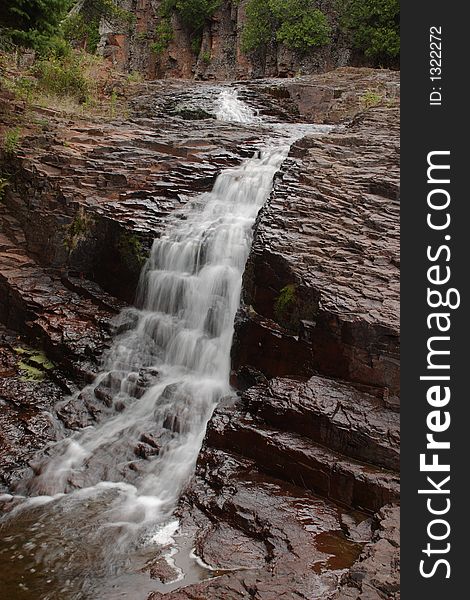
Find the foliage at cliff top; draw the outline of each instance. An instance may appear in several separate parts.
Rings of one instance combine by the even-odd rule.
[[[397,62],[400,52],[400,9],[399,0],[338,0],[338,6],[342,26],[350,35],[354,46],[363,52],[365,56],[373,60],[378,66],[389,66]]]
[[[75,46],[79,46],[92,53],[95,52],[100,39],[99,30],[99,26],[102,19],[105,19],[121,26],[131,25],[135,20],[134,14],[121,8],[112,0],[72,0],[73,7],[62,23],[61,30],[65,38]]]
[[[315,0],[250,0],[246,7],[247,20],[242,36],[242,50],[247,53],[259,49],[274,40],[284,44],[290,48],[301,52],[305,52],[312,48],[321,46],[330,43],[331,27],[325,14],[317,8]]]
[[[57,36],[61,19],[63,18],[70,4],[70,0],[2,0],[0,7],[0,28],[4,44],[9,40],[15,44],[34,48],[39,51],[46,51]]]

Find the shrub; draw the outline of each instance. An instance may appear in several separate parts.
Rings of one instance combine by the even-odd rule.
[[[367,109],[379,105],[383,98],[381,94],[376,91],[369,89],[363,95],[360,100],[362,105]]]
[[[69,13],[62,23],[62,30],[64,37],[76,46],[78,45],[90,52],[94,53],[100,40],[99,25],[102,19],[116,23],[122,26],[133,23],[136,19],[134,14],[117,6],[113,0],[83,0],[81,6]]]
[[[276,39],[292,49],[303,51],[330,43],[331,28],[324,13],[313,7],[310,0],[270,0],[270,6],[274,16],[279,20],[279,24],[276,34]]]
[[[80,11],[71,15],[64,20],[62,27],[62,31],[65,39],[75,44],[81,44],[88,51],[92,53],[96,51],[100,38],[99,29],[100,17],[96,16],[86,19]]]
[[[173,31],[170,20],[167,18],[163,18],[157,26],[155,33],[155,40],[150,46],[152,51],[159,55],[163,54],[169,45],[173,38]]]
[[[2,35],[9,38],[16,44],[33,48],[41,54],[46,53],[55,42],[59,29],[60,22],[70,5],[69,0],[2,0],[0,7],[0,21],[3,31]]]
[[[171,18],[172,14],[177,14],[180,18],[183,24],[191,34],[192,42],[191,44],[193,52],[197,53],[199,52],[202,39],[202,32],[206,22],[215,12],[223,0],[163,0],[159,10],[162,21],[166,23],[164,32],[166,35],[167,45],[163,47],[161,43],[157,38],[155,43],[158,47],[153,49],[159,54],[165,49],[172,38],[173,32],[171,26]],[[159,33],[157,27],[157,33],[162,40],[161,31]],[[163,42],[166,36],[163,36]]]
[[[327,44],[330,40],[331,28],[324,13],[315,7],[312,0],[250,0],[246,8],[247,20],[242,37],[242,51],[248,52],[258,49],[273,40],[277,41],[294,50],[305,52],[312,48]]]
[[[80,57],[76,55],[71,55],[70,57],[64,58],[51,57],[49,60],[41,60],[36,62],[31,71],[38,80],[38,87],[44,92],[59,96],[68,96],[75,99],[80,103],[84,103],[89,99],[90,91],[90,84],[83,71]]]
[[[250,0],[246,8],[246,12],[247,20],[242,33],[241,46],[243,52],[248,53],[257,49],[269,43],[274,37],[275,24],[274,17],[269,5],[269,0]]]
[[[15,79],[11,88],[15,93],[18,97],[27,102],[32,102],[34,95],[37,83],[35,79],[31,77],[24,76],[20,76]]]
[[[164,0],[161,7],[161,14],[168,17],[172,12],[176,12],[180,17],[184,25],[191,31],[201,31],[207,19],[211,17],[220,5],[222,0]]]
[[[397,62],[400,52],[400,32],[399,28],[400,18],[400,11],[399,0],[339,0],[340,19],[342,26],[350,35],[354,46],[363,52],[365,56],[374,60],[378,65],[392,65]]]
[[[3,144],[3,150],[6,157],[11,158],[17,155],[20,140],[21,130],[19,127],[14,127],[14,128],[7,130],[4,135]]]

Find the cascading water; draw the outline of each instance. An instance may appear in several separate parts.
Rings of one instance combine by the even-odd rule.
[[[55,495],[77,485],[89,487],[107,480],[106,489],[116,483],[120,498],[111,512],[119,523],[154,522],[168,516],[191,471],[201,445],[206,424],[218,400],[229,393],[230,352],[235,314],[239,303],[242,274],[249,250],[252,226],[257,213],[269,193],[273,177],[287,151],[287,146],[262,152],[239,167],[223,171],[216,181],[212,191],[197,198],[185,213],[185,218],[168,233],[155,242],[141,281],[142,310],[132,309],[126,316],[136,319],[136,326],[116,340],[106,361],[106,370],[100,374],[92,387],[105,383],[112,393],[114,413],[100,424],[86,429],[64,441],[43,467],[40,474],[23,484],[28,493]],[[133,461],[141,433],[149,430],[149,422],[158,454],[145,462],[132,489],[123,487],[120,479],[127,463]],[[136,390],[141,376],[153,379],[153,383],[141,398],[136,398]],[[118,465],[103,464],[103,456],[115,455]]]
[[[261,119],[256,114],[254,110],[238,98],[238,94],[236,90],[232,89],[226,89],[221,92],[218,98],[218,107],[216,111],[216,115],[219,120],[231,122],[237,122],[247,124],[261,123]]]
[[[192,474],[208,421],[218,400],[229,393],[230,352],[235,314],[239,304],[242,275],[250,247],[252,224],[270,192],[274,175],[287,154],[292,139],[278,138],[239,167],[226,169],[219,175],[211,192],[198,196],[162,237],[155,242],[140,283],[140,309],[130,309],[121,316],[122,323],[132,321],[134,325],[116,339],[94,384],[81,392],[82,396],[105,388],[109,404],[100,422],[49,448],[49,456],[35,467],[36,475],[20,483],[17,493],[25,498],[5,519],[3,544],[0,554],[8,555],[16,568],[9,566],[12,582],[25,582],[25,598],[116,598],[104,582],[126,571],[133,550],[161,542],[162,531],[172,535],[178,523],[170,519],[182,489]],[[259,118],[239,100],[233,90],[222,90],[219,100],[219,119],[253,123]],[[153,450],[136,463],[136,450],[144,438]],[[122,579],[119,588],[127,598]]]

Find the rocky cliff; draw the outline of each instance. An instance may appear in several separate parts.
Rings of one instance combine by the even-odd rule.
[[[246,54],[242,49],[242,33],[246,23],[246,9],[248,0],[222,0],[219,6],[207,20],[201,31],[196,33],[182,21],[176,12],[171,15],[170,22],[171,40],[160,50],[155,52],[155,42],[158,38],[157,31],[162,19],[161,12],[162,0],[120,0],[118,5],[135,16],[135,23],[104,24],[102,31],[101,52],[120,68],[127,71],[136,71],[151,79],[155,77],[192,79],[247,79],[265,77],[283,77],[327,71],[350,63],[352,55],[351,44],[340,31],[333,1],[322,2],[320,7],[327,15],[332,27],[332,36],[329,44],[303,52],[292,50],[277,42],[270,42],[265,48]]]
[[[394,72],[346,68],[323,75],[284,81],[265,80],[238,86],[240,96],[268,120],[324,121],[339,124],[334,132],[320,139],[308,135],[294,144],[277,177],[270,199],[258,216],[244,280],[242,305],[236,320],[232,358],[233,382],[239,393],[219,406],[210,422],[194,476],[178,508],[182,534],[209,568],[187,587],[152,594],[151,598],[223,600],[290,598],[352,600],[399,598],[398,567],[399,434],[398,199],[398,79]],[[0,206],[0,401],[2,405],[0,445],[3,492],[11,488],[49,441],[69,435],[72,430],[98,422],[109,408],[110,399],[105,380],[94,392],[68,397],[93,376],[113,334],[130,325],[115,316],[131,300],[151,240],[161,234],[177,210],[199,191],[210,189],[221,168],[238,163],[258,148],[267,131],[213,120],[214,100],[220,89],[204,83],[155,82],[140,86],[127,119],[70,119],[42,108],[29,115],[20,147],[14,155],[1,153],[2,178],[7,180]],[[158,556],[145,569],[162,586],[176,576],[169,562]],[[143,432],[131,467],[136,471],[153,451],[152,438]],[[3,118],[3,129],[24,110],[19,105]],[[136,393],[142,393],[150,382],[141,377]]]
[[[357,115],[352,121],[321,140],[305,137],[294,145],[280,172],[267,205],[260,211],[244,279],[243,303],[236,322],[233,352],[234,380],[243,391],[238,399],[217,407],[209,426],[194,480],[189,487],[181,507],[182,522],[197,523],[196,545],[198,554],[222,569],[235,569],[235,573],[170,594],[169,598],[243,598],[245,593],[259,600],[277,598],[399,599],[399,412],[399,219],[398,186],[399,135],[397,106],[392,102]]]

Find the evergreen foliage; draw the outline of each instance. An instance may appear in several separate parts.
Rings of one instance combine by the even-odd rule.
[[[59,28],[61,20],[65,15],[70,5],[70,0],[2,0],[0,4],[0,28],[2,32],[2,39],[8,37],[15,44],[33,48],[39,52],[45,53],[58,42]]]
[[[247,19],[242,38],[242,50],[247,53],[259,49],[273,40],[284,44],[289,48],[303,53],[310,49],[328,44],[331,36],[331,27],[325,14],[317,8],[313,0],[250,0],[246,8]]]
[[[354,46],[363,52],[365,56],[381,66],[387,66],[395,64],[398,60],[400,52],[400,9],[399,0],[339,0],[338,4],[342,26],[350,35]]]

